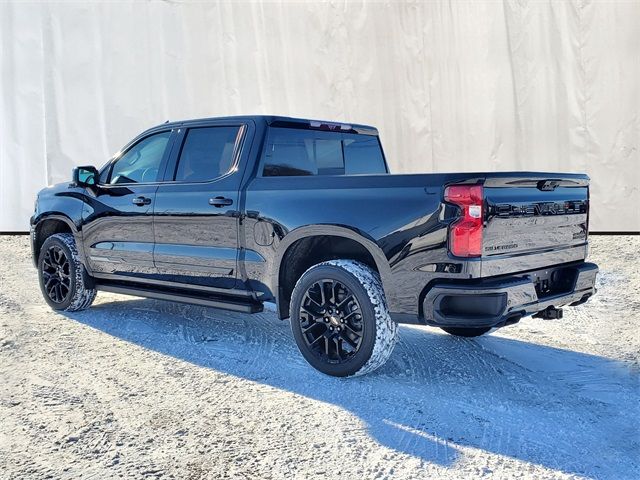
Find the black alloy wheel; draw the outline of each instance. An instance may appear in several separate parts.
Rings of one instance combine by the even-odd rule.
[[[67,300],[71,292],[71,267],[69,259],[65,251],[59,245],[52,245],[45,251],[42,263],[43,286],[46,294],[51,301],[57,304],[61,304]]]
[[[290,305],[292,333],[297,346],[305,360],[312,366],[324,374],[339,377],[355,376],[367,374],[384,365],[392,352],[397,340],[397,325],[390,316],[379,274],[369,265],[350,259],[334,259],[312,266],[299,278],[292,292]]]
[[[47,303],[53,310],[73,312],[84,310],[90,307],[96,297],[96,291],[92,280],[86,272],[80,259],[73,234],[64,232],[54,234],[46,238],[41,247],[37,263],[40,288]]]
[[[299,316],[303,339],[309,349],[318,359],[330,364],[340,364],[348,361],[357,353],[361,345],[365,329],[365,325],[362,319],[362,309],[353,292],[345,284],[333,279],[322,279],[311,284],[307,289],[302,300]]]

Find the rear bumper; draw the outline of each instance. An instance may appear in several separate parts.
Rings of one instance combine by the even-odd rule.
[[[551,307],[573,306],[584,302],[596,292],[595,284],[598,268],[595,264],[583,262],[577,265],[555,267],[494,279],[464,282],[442,282],[434,284],[427,292],[422,303],[423,320],[430,325],[452,327],[495,327],[517,322],[520,318],[531,315]]]

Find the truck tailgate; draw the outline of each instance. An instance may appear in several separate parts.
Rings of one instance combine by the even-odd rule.
[[[556,263],[583,260],[587,254],[589,178],[585,175],[571,175],[521,173],[511,176],[487,174],[484,186],[484,196],[486,208],[482,247],[482,276],[487,276],[542,267]]]

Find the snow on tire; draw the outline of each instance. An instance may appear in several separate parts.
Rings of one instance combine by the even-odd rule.
[[[384,365],[390,356],[397,342],[397,323],[391,319],[387,306],[383,288],[379,275],[366,265],[360,262],[348,260],[333,260],[323,263],[338,266],[348,271],[358,279],[367,292],[369,299],[374,307],[376,327],[376,337],[373,351],[370,358],[354,375],[363,375],[371,372]]]
[[[324,373],[335,376],[355,376],[367,374],[384,365],[390,356],[397,341],[397,324],[390,318],[381,281],[378,273],[365,264],[357,261],[339,259],[324,262],[309,268],[298,281],[293,291],[291,305],[291,327],[298,346],[305,359],[313,366]],[[354,295],[362,309],[363,337],[358,349],[348,360],[339,364],[331,363],[331,358],[323,359],[312,351],[307,338],[305,342],[303,323],[308,330],[310,324],[308,318],[300,317],[305,311],[303,304],[305,295],[309,295],[310,289],[319,282],[330,282],[335,281]],[[322,318],[314,320],[322,325]],[[325,323],[327,317],[325,312]]]
[[[42,247],[38,266],[41,288],[46,301],[53,309],[72,312],[86,309],[90,307],[96,297],[96,289],[85,286],[84,268],[81,262],[77,249],[74,237],[71,233],[59,233],[51,236],[45,241]],[[52,246],[57,244],[64,250],[69,262],[70,291],[62,302],[56,302],[52,300],[46,290],[43,279],[43,261],[46,251]]]

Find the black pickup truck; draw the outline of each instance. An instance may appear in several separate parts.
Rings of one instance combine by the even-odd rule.
[[[397,323],[410,322],[438,327],[455,336],[477,336],[527,317],[561,318],[563,306],[581,304],[595,293],[596,265],[585,262],[588,250],[589,178],[582,174],[514,172],[391,175],[375,127],[270,116],[247,116],[184,121],[160,125],[137,136],[101,168],[77,167],[72,180],[40,191],[31,222],[31,244],[44,298],[53,309],[71,311],[89,308],[99,290],[255,313],[262,311],[264,302],[275,302],[280,319],[290,318],[294,339],[307,362],[328,375],[344,376],[368,373],[386,362],[397,340]]]

